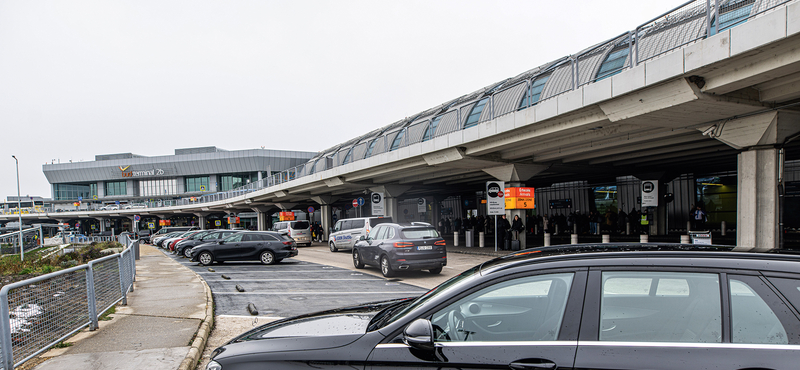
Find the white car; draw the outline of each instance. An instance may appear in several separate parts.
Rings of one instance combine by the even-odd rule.
[[[112,205],[107,205],[102,207],[101,206],[99,210],[107,211],[114,210],[120,210],[120,206],[115,204],[110,204]]]

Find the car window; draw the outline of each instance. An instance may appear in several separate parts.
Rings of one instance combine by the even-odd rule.
[[[439,238],[438,232],[433,228],[405,228],[401,230],[401,237],[404,239],[412,239],[435,238]]]
[[[758,294],[751,285],[738,278],[731,278],[730,282],[732,339],[733,343],[767,344],[788,344],[787,332],[781,322],[762,296]],[[760,280],[754,279],[757,284],[761,284]]]
[[[800,279],[777,278],[773,277],[768,277],[768,280],[777,287],[780,291],[789,301],[795,308],[796,310],[800,310]]]
[[[220,233],[217,233],[213,232],[201,237],[201,240],[211,240],[219,238]]]
[[[243,235],[242,236],[242,241],[244,242],[253,241],[257,241],[261,239],[256,235],[254,234],[245,234]]]
[[[341,231],[343,226],[343,221],[339,221],[335,224],[334,229],[334,231]]]
[[[230,236],[225,238],[224,240],[226,243],[233,242],[240,242],[245,234],[241,233],[237,233],[239,234],[234,234]]]
[[[293,221],[295,222],[291,222],[291,228],[294,229],[307,229],[311,226],[310,225],[308,221]]]
[[[269,241],[278,241],[278,239],[274,236],[271,234],[260,234],[262,240]]]
[[[721,342],[721,305],[719,276],[715,274],[659,272],[603,272],[599,341],[655,342]]]
[[[385,233],[385,227],[377,227],[373,229],[372,229],[369,234],[369,238],[374,239],[372,240],[377,240],[381,239],[379,237],[381,233]]]
[[[374,227],[382,223],[391,223],[393,219],[389,218],[371,218],[370,220],[369,218],[370,226],[373,227]]]
[[[395,236],[395,231],[393,227],[387,226],[386,227],[386,233],[383,239],[393,239]]]
[[[573,273],[560,273],[525,277],[501,282],[485,288],[456,301],[431,316],[436,342],[487,341],[552,341],[557,339],[563,318],[569,292],[573,279]]]

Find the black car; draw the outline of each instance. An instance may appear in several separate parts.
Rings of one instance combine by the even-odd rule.
[[[190,254],[192,248],[201,244],[217,241],[240,231],[236,230],[207,230],[207,231],[200,233],[194,235],[177,243],[175,247],[175,253],[178,255],[182,255],[188,258],[192,258]]]
[[[428,368],[433,369],[652,369],[656,370],[759,369],[797,369],[800,355],[800,256],[762,253],[731,252],[732,247],[646,244],[640,245],[605,245],[552,246],[529,249],[484,263],[466,271],[417,298],[382,302],[316,313],[272,322],[247,332],[214,351],[206,370],[325,368],[392,369]]]
[[[439,274],[447,263],[447,258],[445,242],[434,227],[426,223],[412,223],[408,224],[382,223],[371,229],[367,237],[362,239],[355,244],[352,251],[353,263],[356,268],[362,268],[366,265],[378,266],[385,277],[390,277],[395,275],[397,271],[428,270],[433,274]]]
[[[241,231],[220,240],[199,245],[191,249],[191,260],[205,265],[209,265],[214,262],[235,261],[259,261],[264,264],[275,264],[286,258],[297,256],[298,252],[295,241],[289,237],[276,232],[264,231]]]

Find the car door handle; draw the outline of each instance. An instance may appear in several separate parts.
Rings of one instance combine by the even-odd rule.
[[[556,364],[550,360],[542,359],[523,359],[510,363],[509,366],[511,369],[520,370],[552,370],[556,369]]]

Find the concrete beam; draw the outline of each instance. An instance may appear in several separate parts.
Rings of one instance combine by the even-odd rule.
[[[321,205],[328,205],[332,204],[338,200],[340,198],[332,195],[319,195],[317,196],[312,196],[311,199],[315,202]]]
[[[464,149],[456,147],[453,147],[437,152],[429,154],[423,155],[423,158],[428,166],[433,166],[462,160],[466,158]]]
[[[800,132],[800,113],[789,111],[771,111],[764,113],[723,122],[697,129],[705,134],[739,150],[744,148],[780,144],[789,137]]]
[[[651,158],[665,158],[685,156],[687,152],[695,152],[699,149],[701,153],[712,148],[717,149],[719,145],[717,141],[706,140],[698,142],[693,142],[681,145],[675,145],[664,147],[659,147],[652,149],[648,149],[631,152],[622,148],[618,150],[620,154],[613,155],[613,153],[598,153],[595,159],[589,160],[589,165],[606,163],[619,161],[632,160],[639,160],[644,157]],[[571,160],[576,157],[572,157]]]
[[[358,182],[364,180],[370,180],[374,177],[395,172],[411,170],[412,168],[427,166],[427,164],[423,158],[417,158],[413,159],[408,159],[398,163],[394,163],[378,168],[371,168],[367,170],[360,171],[356,173],[345,176],[345,182]]]
[[[298,204],[299,203],[275,203],[275,206],[282,210],[290,210]]]
[[[700,99],[700,95],[699,88],[683,78],[673,80],[615,99],[600,103],[599,106],[611,122],[616,122],[679,105],[692,101]]]
[[[385,197],[390,198],[396,198],[400,196],[407,191],[412,188],[412,186],[406,185],[398,185],[386,184],[388,185],[383,185],[371,187],[368,189],[373,192],[383,192]]]
[[[329,178],[324,180],[325,184],[329,187],[334,187],[341,186],[345,184],[345,182],[344,178],[340,177],[336,176],[338,177]]]
[[[600,142],[591,142],[580,145],[576,144],[550,153],[544,153],[535,155],[534,160],[537,162],[545,162],[563,159],[576,155],[587,153],[593,153],[598,150],[623,146],[629,146],[641,143],[648,143],[642,147],[652,146],[657,139],[659,143],[668,143],[666,145],[670,145],[682,143],[686,141],[686,137],[693,136],[698,136],[695,130],[677,130],[650,132],[640,135],[633,134],[622,140],[607,140]]]
[[[759,92],[761,101],[774,103],[779,102],[783,102],[795,99],[800,97],[800,72],[771,81],[754,86]]]

